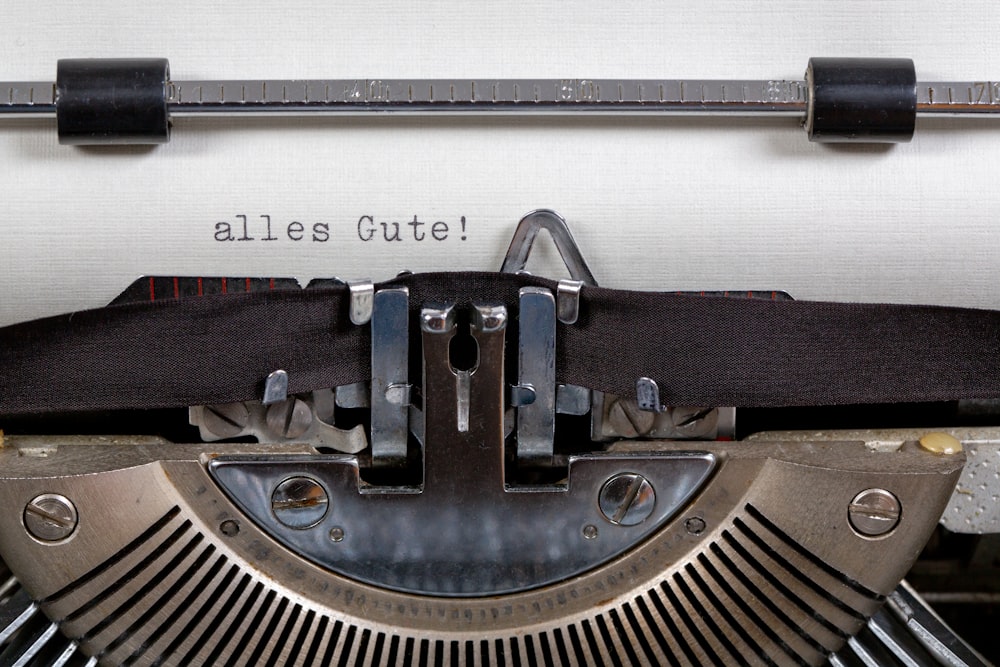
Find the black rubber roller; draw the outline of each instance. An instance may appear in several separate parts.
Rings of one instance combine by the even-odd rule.
[[[819,142],[906,142],[911,140],[914,130],[916,114],[916,77],[913,61],[908,59],[811,58],[805,76],[809,92],[809,102],[806,124],[809,140]]]
[[[169,139],[169,116],[167,106],[167,83],[169,79],[169,65],[167,59],[66,59],[58,61],[56,88],[56,110],[59,140],[61,144],[81,145],[94,144],[151,144],[166,143]]]

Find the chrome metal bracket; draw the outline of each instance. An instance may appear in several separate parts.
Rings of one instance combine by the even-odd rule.
[[[375,290],[373,281],[366,279],[361,280],[351,280],[347,282],[350,298],[349,316],[352,323],[356,325],[362,325],[367,323],[372,318],[373,312],[373,302]]]
[[[265,381],[265,386],[262,404],[266,406],[283,401],[287,400],[288,396],[288,385],[289,379],[286,371],[279,369],[269,374]]]
[[[530,465],[551,465],[554,452],[556,397],[555,364],[556,332],[556,302],[551,292],[545,288],[525,287],[519,292],[518,383],[512,387],[512,402],[517,410],[517,457],[520,463]]]
[[[408,380],[409,346],[409,294],[406,287],[376,291],[372,297],[371,328],[371,421],[372,465],[377,468],[405,465],[408,453],[408,429],[411,386]]]
[[[529,465],[550,465],[553,453],[554,413],[583,415],[590,411],[596,393],[579,386],[554,384],[555,321],[569,325],[576,324],[580,314],[580,294],[585,285],[596,286],[597,282],[590,270],[563,217],[552,210],[540,209],[526,214],[519,222],[501,267],[502,274],[523,272],[540,230],[547,230],[572,279],[559,280],[554,301],[550,292],[535,288],[520,291],[519,382],[511,386],[511,404],[517,411],[518,435],[518,460]],[[530,342],[525,342],[526,336],[530,336]]]
[[[543,229],[548,231],[573,280],[596,287],[597,283],[575,241],[564,218],[554,211],[540,208],[525,215],[518,224],[500,270],[503,273],[517,273],[524,270],[537,235]]]

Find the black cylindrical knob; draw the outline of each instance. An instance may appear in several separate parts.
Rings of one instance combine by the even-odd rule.
[[[64,59],[58,61],[55,99],[59,141],[63,144],[83,145],[92,144],[153,144],[166,143],[169,139],[169,116],[167,106],[167,83],[169,79],[169,65],[167,59]]]
[[[811,58],[805,75],[810,98],[805,126],[810,140],[820,142],[907,142],[913,137],[916,114],[916,77],[913,61],[908,59]]]

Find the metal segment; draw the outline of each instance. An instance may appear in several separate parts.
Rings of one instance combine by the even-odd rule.
[[[372,463],[376,466],[394,466],[405,462],[407,455],[409,398],[408,371],[408,290],[404,288],[382,290],[374,294],[372,316],[371,361],[372,367],[371,426]]]
[[[556,398],[555,365],[556,330],[556,310],[555,299],[549,290],[536,287],[525,287],[520,290],[518,354],[518,387],[523,391],[529,390],[533,400],[517,406],[517,457],[522,464],[535,465],[551,465],[554,450],[554,441]]]
[[[174,116],[206,114],[316,112],[332,114],[378,112],[476,112],[555,113],[625,112],[702,113],[725,112],[738,108],[749,114],[801,114],[805,112],[806,88],[802,81],[700,80],[565,79],[449,80],[356,79],[346,80],[191,81],[170,83],[168,91],[168,104]]]
[[[917,114],[929,116],[951,116],[958,115],[983,116],[1000,114],[1000,81],[980,81],[976,82],[926,82],[917,84]]]
[[[23,648],[23,653],[12,663],[12,667],[26,667],[31,664],[48,643],[58,632],[58,625],[55,623],[47,623],[41,630],[31,637],[31,644]]]
[[[6,82],[0,84],[0,117],[55,117],[55,84],[50,82]]]
[[[673,115],[804,116],[808,103],[808,87],[804,80],[566,79],[446,80],[357,79],[347,80],[194,81],[170,83],[167,100],[172,115],[286,114],[303,112],[329,114],[384,112],[419,113],[442,112],[587,114],[592,113],[651,113]],[[918,115],[1000,114],[1000,81],[976,81],[972,82],[930,82],[917,84]]]
[[[0,646],[6,642],[31,619],[37,611],[37,607],[23,592],[19,591],[4,606],[0,614],[0,620],[4,624],[0,631]]]
[[[852,664],[899,665],[919,667],[923,665],[950,665],[956,667],[985,667],[988,663],[939,618],[919,594],[904,580],[890,596],[885,607],[869,620],[866,628],[836,655],[830,657],[830,664],[835,666]]]
[[[405,79],[333,79],[329,80],[218,80],[169,82],[167,93],[168,107],[172,117],[208,115],[266,115],[399,113],[576,114],[604,113],[625,114],[771,116],[803,117],[809,104],[806,82],[797,80],[601,79],[468,79],[409,80]],[[1000,81],[972,81],[968,82],[922,82],[917,84],[917,114],[933,116],[1000,114]],[[55,85],[49,82],[0,82],[0,117],[55,117]]]

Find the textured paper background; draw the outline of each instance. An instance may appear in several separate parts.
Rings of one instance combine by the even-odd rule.
[[[598,279],[607,286],[676,289],[785,289],[798,298],[901,301],[999,307],[1000,191],[996,188],[1000,123],[920,121],[914,142],[890,148],[834,148],[812,145],[792,123],[675,119],[376,119],[279,122],[177,122],[172,143],[153,149],[84,150],[58,146],[53,123],[0,124],[0,324],[103,304],[140,274],[386,277],[401,269],[497,269],[516,220],[531,208],[550,207],[566,216]],[[269,3],[172,1],[144,3],[108,0],[85,3],[45,2],[6,3],[0,10],[0,80],[52,80],[59,57],[169,56],[174,78],[471,77],[607,77],[800,78],[810,55],[904,56],[916,59],[919,80],[1000,79],[1000,4],[992,2],[582,2],[273,2]],[[270,215],[277,230],[292,221],[330,225],[329,242],[215,242],[214,224],[238,215]],[[444,242],[361,242],[355,226],[363,214],[381,221],[467,221],[466,241],[454,232]]]

